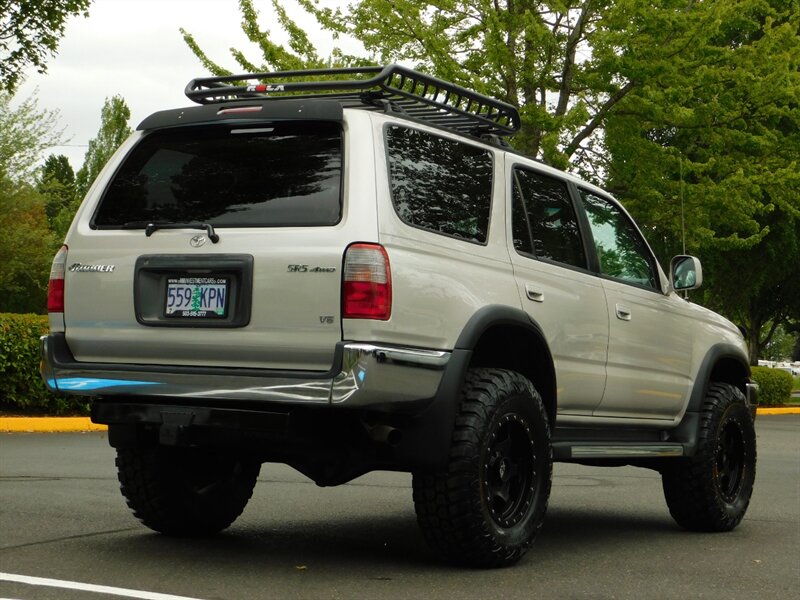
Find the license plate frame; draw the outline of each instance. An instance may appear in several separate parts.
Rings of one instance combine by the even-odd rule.
[[[201,276],[191,275],[175,275],[166,277],[166,282],[163,303],[163,313],[166,318],[171,319],[180,318],[201,321],[221,319],[227,318],[229,310],[231,291],[231,278],[224,276],[205,275]]]

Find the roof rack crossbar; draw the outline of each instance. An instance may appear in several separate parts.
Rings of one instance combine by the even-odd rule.
[[[381,99],[418,118],[432,122],[440,126],[472,134],[512,135],[520,129],[520,117],[516,108],[506,103],[453,84],[399,65],[284,71],[198,78],[189,82],[185,89],[186,96],[195,102],[202,104],[259,99],[267,97],[281,97],[326,98],[353,101],[353,107],[360,100],[369,107],[381,106]]]

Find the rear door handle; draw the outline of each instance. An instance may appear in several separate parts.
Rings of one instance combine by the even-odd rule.
[[[525,289],[527,298],[531,300],[536,302],[540,302],[540,303],[544,301],[544,293],[528,284],[526,284]]]
[[[622,304],[617,303],[615,309],[616,307],[616,314],[617,318],[622,319],[620,320],[630,321],[632,317],[631,309]]]

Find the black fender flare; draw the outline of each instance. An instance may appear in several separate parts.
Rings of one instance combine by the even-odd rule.
[[[552,361],[552,357],[546,343],[543,330],[535,320],[531,318],[529,314],[518,308],[505,305],[488,305],[478,310],[466,323],[455,344],[455,348],[466,349],[474,349],[482,335],[490,328],[497,325],[511,325],[521,327],[537,335],[543,343]]]
[[[446,466],[457,411],[460,392],[468,370],[473,363],[476,348],[485,333],[496,327],[511,327],[524,331],[536,345],[537,352],[546,357],[545,365],[537,364],[536,368],[546,370],[542,379],[548,382],[548,389],[538,389],[545,400],[552,431],[555,424],[556,375],[551,352],[545,338],[542,328],[522,310],[507,305],[489,305],[478,310],[465,324],[455,344],[449,361],[433,402],[420,416],[421,428],[416,432],[414,445],[419,449],[412,457],[413,461],[424,468],[441,468]]]
[[[716,377],[724,377],[721,381],[726,381],[739,387],[746,382],[750,375],[749,359],[739,347],[726,343],[719,343],[709,348],[698,370],[684,416],[671,438],[684,444],[684,452],[686,456],[693,456],[696,450],[700,424],[703,402],[708,392],[711,381]],[[731,361],[734,366],[735,372],[717,372],[715,376],[715,370],[724,361]]]
[[[697,373],[694,384],[687,407],[687,411],[698,412],[702,407],[703,401],[707,394],[715,367],[723,360],[730,359],[741,366],[742,382],[750,376],[749,358],[735,345],[724,343],[719,343],[711,347],[706,354]],[[734,380],[728,382],[741,387]]]
[[[554,361],[542,327],[523,310],[505,305],[489,305],[478,310],[469,320],[464,327],[455,344],[455,348],[473,352],[484,334],[491,329],[497,327],[510,327],[524,331],[530,338],[535,341],[537,353],[545,358],[535,365],[538,370],[544,369],[544,376],[541,380],[548,382],[547,388],[538,390],[543,397],[551,422],[551,428],[555,427],[556,409],[556,375]],[[466,375],[466,371],[460,373],[459,381],[463,381]],[[522,373],[528,377],[528,373]],[[529,365],[532,371],[533,366]]]

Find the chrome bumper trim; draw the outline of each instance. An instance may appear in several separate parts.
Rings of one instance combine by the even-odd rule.
[[[88,396],[122,396],[169,397],[259,401],[277,403],[306,404],[372,408],[426,400],[435,397],[451,352],[347,342],[342,345],[341,364],[336,375],[290,374],[271,375],[267,372],[255,373],[237,369],[215,369],[207,373],[161,367],[150,370],[141,366],[87,364],[71,361],[60,364],[53,349],[49,348],[49,336],[43,336],[40,341],[41,373],[47,387],[53,391]]]
[[[757,406],[758,402],[759,389],[759,385],[754,382],[746,382],[746,396],[748,404],[752,406]]]
[[[753,420],[755,420],[757,412],[759,390],[759,386],[756,382],[750,381],[745,384],[746,390],[746,398]]]
[[[387,405],[408,400],[432,398],[435,394],[450,356],[450,352],[376,346],[368,344],[349,344],[345,346],[341,373],[333,379],[330,400],[333,405],[345,404],[354,406]]]

